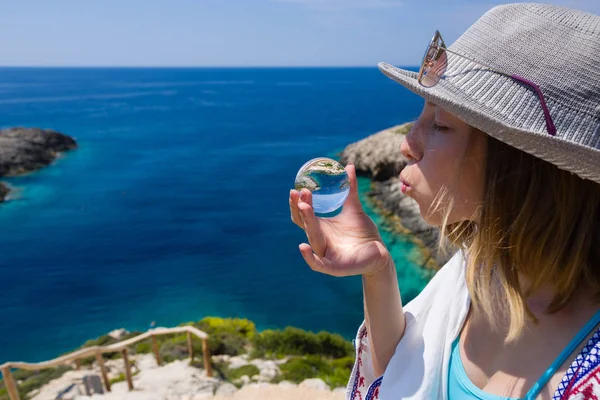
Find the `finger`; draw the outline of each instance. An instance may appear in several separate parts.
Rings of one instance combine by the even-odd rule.
[[[325,264],[321,258],[313,253],[311,246],[305,243],[299,244],[299,249],[305,261],[310,267],[314,271],[323,273],[327,273],[325,266]]]
[[[290,191],[289,202],[291,219],[295,224],[304,229],[304,224],[298,207],[298,203],[300,196],[299,192],[293,189]]]
[[[326,249],[326,240],[319,221],[310,205],[300,200],[298,206],[304,225],[304,229],[307,235],[310,245],[318,256],[324,256]]]
[[[313,200],[312,193],[309,189],[303,188],[300,193],[300,197],[302,201],[308,204],[312,207],[313,205]]]
[[[350,163],[345,167],[347,173],[350,184],[350,191],[347,199],[344,205],[344,209],[358,210],[362,211],[362,205],[359,198],[357,178],[356,175],[356,170],[354,164]]]

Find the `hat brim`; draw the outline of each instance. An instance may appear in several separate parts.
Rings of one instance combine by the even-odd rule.
[[[474,100],[467,93],[460,93],[461,89],[450,82],[445,82],[429,88],[425,87],[418,82],[418,73],[396,67],[387,63],[382,62],[377,65],[381,72],[396,82],[402,85],[414,93],[435,104],[470,125],[503,142],[555,165],[559,168],[576,174],[582,178],[592,180],[600,184],[600,149],[582,146],[565,140],[557,136],[552,136],[547,133],[523,129],[496,118],[484,110],[481,103]]]

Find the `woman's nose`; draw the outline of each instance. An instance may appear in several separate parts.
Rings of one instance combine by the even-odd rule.
[[[422,156],[416,138],[418,127],[416,123],[411,130],[407,134],[405,140],[401,143],[400,150],[402,154],[406,157],[409,162],[416,162],[420,160]]]

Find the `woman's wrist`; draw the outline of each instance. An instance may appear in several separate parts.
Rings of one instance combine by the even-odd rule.
[[[367,280],[380,280],[381,278],[385,279],[389,277],[390,272],[393,272],[395,275],[395,265],[392,258],[390,253],[386,250],[385,256],[382,260],[379,266],[375,266],[372,271],[363,274],[363,278]]]

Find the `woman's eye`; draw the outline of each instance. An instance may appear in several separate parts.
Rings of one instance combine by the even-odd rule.
[[[433,122],[432,125],[433,130],[436,131],[444,132],[449,130],[449,128],[444,126],[441,126]]]

